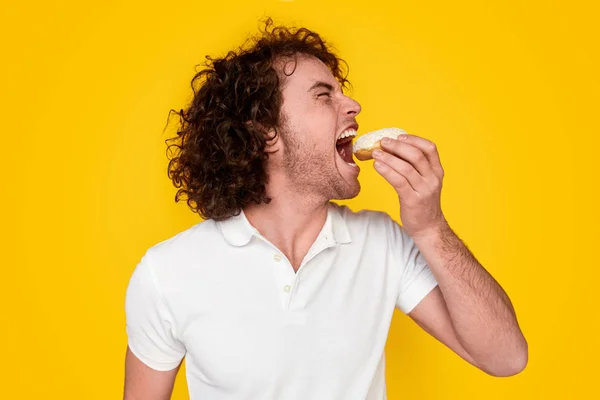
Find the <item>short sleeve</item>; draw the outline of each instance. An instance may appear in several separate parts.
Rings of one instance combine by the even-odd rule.
[[[126,318],[126,329],[128,337],[128,345],[132,353],[145,364],[154,370],[163,371],[172,370],[178,366],[185,354],[185,347],[175,336],[175,323],[157,288],[149,258],[147,253],[139,262],[130,279],[126,294],[125,306]]]
[[[399,224],[388,216],[389,220],[391,249],[390,250],[395,256],[400,268],[399,294],[396,301],[396,307],[406,314],[410,313],[420,302],[429,293],[438,285],[437,281],[422,254],[411,237]]]

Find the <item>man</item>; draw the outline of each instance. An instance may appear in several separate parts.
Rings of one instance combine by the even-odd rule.
[[[382,144],[384,150],[375,155],[374,168],[394,187],[399,197],[402,227],[384,213],[366,210],[355,212],[329,201],[353,198],[359,193],[358,168],[353,162],[348,144],[338,140],[343,133],[356,131],[360,105],[342,92],[347,82],[339,61],[315,32],[273,26],[269,19],[261,36],[247,47],[212,61],[194,78],[195,96],[188,109],[179,113],[181,126],[170,147],[178,150],[169,163],[169,175],[190,206],[206,220],[148,249],[132,276],[126,298],[128,345],[126,360],[125,399],[157,400],[170,398],[177,371],[185,355],[190,399],[386,399],[384,346],[395,307],[468,362],[494,376],[510,376],[522,371],[527,363],[527,347],[508,297],[449,227],[439,206],[443,172],[434,143],[414,135]]]

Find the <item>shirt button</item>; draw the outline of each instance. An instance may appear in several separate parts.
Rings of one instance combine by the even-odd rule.
[[[284,292],[289,293],[291,289],[291,286],[290,285],[286,285],[285,287],[284,285]]]
[[[276,253],[273,257],[276,262],[280,262],[281,260],[281,255],[277,254]]]

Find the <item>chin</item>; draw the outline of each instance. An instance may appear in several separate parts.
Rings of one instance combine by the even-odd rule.
[[[361,187],[359,182],[357,181],[354,189],[350,194],[348,198],[349,199],[356,197],[360,193]]]
[[[346,184],[343,188],[339,188],[337,184],[334,188],[335,192],[336,190],[336,195],[331,200],[346,200],[354,198],[360,193],[361,187],[359,182],[356,180],[350,184]]]

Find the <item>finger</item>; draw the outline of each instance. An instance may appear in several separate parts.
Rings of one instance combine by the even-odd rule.
[[[433,169],[428,159],[421,149],[409,143],[394,139],[384,140],[381,141],[382,148],[386,151],[395,155],[407,161],[417,170],[419,174],[425,177],[433,175]]]
[[[430,164],[433,170],[439,178],[442,178],[444,174],[443,167],[442,167],[437,146],[434,142],[418,136],[410,134],[402,135],[398,136],[398,140],[403,143],[407,143],[412,145],[420,149],[424,153]]]
[[[380,160],[375,160],[374,166],[377,172],[381,175],[400,193],[402,193],[402,196],[409,196],[417,194],[416,188],[411,184],[411,180],[407,176],[400,173],[393,168],[391,166]],[[418,177],[418,173],[414,170],[414,175],[415,173]]]
[[[407,179],[413,189],[418,192],[424,193],[427,187],[424,177],[418,172],[412,164],[392,154],[377,149],[373,154],[374,159],[383,163],[393,169],[393,170]]]
[[[374,161],[374,167],[379,174],[395,189],[401,197],[411,196],[416,194],[416,192],[407,179],[407,178],[401,175],[388,165],[381,161]]]

